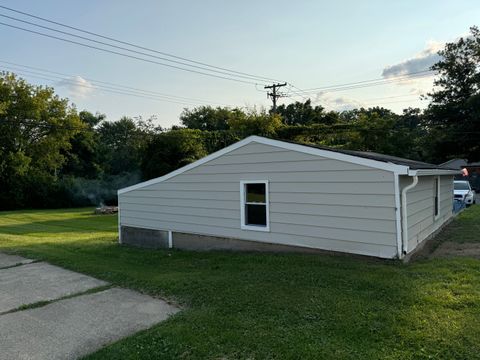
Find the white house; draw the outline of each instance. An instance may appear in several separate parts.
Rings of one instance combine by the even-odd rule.
[[[161,177],[119,190],[119,242],[150,247],[169,247],[197,250],[222,249],[284,251],[314,251],[323,250],[359,254],[385,258],[403,258],[410,255],[452,217],[453,191],[453,177],[458,171],[420,162],[368,152],[347,151],[280,141],[256,136],[251,136],[195,162]]]

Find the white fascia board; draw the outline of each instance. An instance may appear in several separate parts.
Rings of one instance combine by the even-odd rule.
[[[360,165],[376,169],[394,172],[403,175],[407,175],[409,171],[409,167],[390,163],[368,159],[336,152],[312,147],[305,145],[290,143],[279,140],[275,140],[258,136],[251,136],[224,148],[205,157],[185,166],[163,176],[121,189],[117,191],[118,195],[134,190],[165,181],[175,176],[185,172],[237,149],[247,144],[254,142],[281,148],[288,150],[309,154]]]
[[[409,176],[423,176],[442,175],[455,175],[463,173],[459,170],[438,169],[419,169],[417,170],[409,170],[408,173]]]

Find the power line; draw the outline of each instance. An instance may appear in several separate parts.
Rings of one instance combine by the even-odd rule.
[[[104,86],[94,85],[90,86],[90,85],[81,84],[70,79],[57,76],[49,77],[43,74],[36,73],[32,71],[27,71],[19,72],[15,72],[24,76],[28,76],[45,80],[55,82],[61,80],[66,83],[70,84],[84,88],[91,89],[95,89],[112,93],[116,94],[132,96],[146,99],[166,102],[178,104],[183,105],[188,105],[197,106],[200,104],[198,102],[194,103],[194,102],[176,100],[145,94],[125,91],[117,89]]]
[[[362,81],[354,83],[340,84],[340,85],[315,88],[303,90],[302,93],[298,92],[294,92],[294,96],[311,95],[317,92],[327,92],[325,93],[343,91],[362,88],[374,86],[378,86],[386,84],[400,82],[415,79],[433,76],[434,71],[427,70],[425,71],[403,75],[398,77],[376,80],[375,79]]]
[[[366,80],[361,81],[338,84],[326,86],[321,87],[309,88],[302,90],[302,92],[309,92],[314,91],[327,90],[333,88],[338,88],[348,86],[353,86],[375,82],[382,81],[399,80],[404,78],[408,79],[413,76],[429,73],[433,73],[433,70],[426,69],[424,70],[418,71],[405,74],[389,78],[377,78]]]
[[[413,101],[415,99],[410,99],[412,100],[408,100],[392,101],[376,103],[376,102],[371,103],[367,103],[367,105],[375,105],[373,104],[379,105],[383,105],[397,103],[404,103]],[[421,102],[421,99],[417,99],[420,100]]]
[[[363,101],[370,101],[377,100],[390,99],[394,98],[411,97],[417,97],[421,94],[405,94],[403,95],[398,95],[383,97],[371,98],[360,100]]]
[[[126,45],[201,65],[197,66],[153,55],[85,37],[24,20],[2,14],[0,15],[6,18],[53,31],[66,35],[133,53],[175,63],[180,65],[193,67],[203,70],[216,72],[224,75],[233,76],[249,79],[270,79],[270,78],[244,73],[199,62],[186,58],[184,58],[113,38],[78,28],[44,18],[25,12],[0,5],[0,8],[64,27]],[[296,96],[300,96],[306,100],[308,95],[317,91],[325,91],[329,92],[342,91],[372,86],[376,86],[394,82],[407,80],[416,77],[431,76],[424,73],[433,73],[429,70],[425,70],[389,79],[381,78],[330,86],[307,89],[303,90],[289,83],[289,86],[298,90],[291,93],[289,97]],[[216,75],[150,60],[127,54],[118,52],[63,38],[0,22],[1,25],[7,26],[39,35],[78,45],[135,59],[152,63],[177,69],[228,80],[258,85],[257,83]],[[210,67],[210,69],[206,69],[202,66]],[[213,69],[220,69],[220,71]]]
[[[214,69],[226,71],[233,74],[242,75],[258,79],[262,79],[262,81],[279,81],[279,80],[262,76],[255,75],[243,72],[233,70],[190,59],[183,57],[160,51],[150,48],[143,46],[138,45],[133,43],[124,41],[97,33],[89,31],[62,23],[45,18],[29,13],[1,5],[0,4],[0,8],[26,16],[33,18],[80,32],[91,35],[125,45],[159,54],[166,56],[200,65]]]
[[[143,52],[129,49],[124,47],[111,44],[101,41],[99,41],[82,36],[45,26],[41,25],[31,22],[6,15],[0,14],[1,17],[3,17],[30,25],[38,27],[65,35],[77,38],[95,43],[130,52],[141,55],[150,57],[164,61],[170,62],[181,65],[222,74],[224,75],[237,77],[251,80],[258,81],[258,79],[243,75],[236,75],[226,72],[213,69],[209,69],[201,66],[193,65],[187,63],[153,55]]]
[[[95,46],[67,39],[25,28],[2,22],[0,22],[0,25],[2,25],[38,35],[81,46],[105,52],[125,57],[168,67],[212,77],[253,85],[259,84],[255,82],[237,79],[219,75],[211,74],[191,69],[188,69],[177,66],[139,57]]]
[[[91,78],[83,78],[92,83],[97,83],[103,85],[109,85],[114,88],[114,90],[118,89],[123,90],[132,91],[141,93],[145,95],[162,97],[169,98],[175,100],[195,102],[202,103],[207,103],[225,106],[232,106],[230,105],[196,98],[186,97],[169,94],[127,86],[93,79]],[[20,71],[30,71],[24,69],[30,69],[50,74],[58,75],[62,77],[61,79],[69,80],[73,75],[69,74],[61,73],[45,69],[10,62],[6,61],[0,60],[0,63],[9,64],[8,68],[13,72],[18,72],[16,68],[20,68]],[[64,78],[66,75],[67,79]]]

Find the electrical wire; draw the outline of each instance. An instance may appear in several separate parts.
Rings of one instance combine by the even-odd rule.
[[[108,85],[114,89],[114,90],[131,91],[137,92],[145,95],[154,96],[164,97],[169,99],[202,103],[206,103],[219,105],[226,106],[231,106],[231,105],[202,99],[187,97],[180,96],[147,90],[142,89],[113,83],[104,81],[97,80],[90,78],[83,78],[83,79],[95,84]],[[28,71],[32,70],[41,72],[49,74],[58,75],[63,81],[67,76],[67,80],[72,80],[73,75],[69,74],[61,73],[49,70],[31,66],[19,64],[7,61],[0,60],[0,64],[5,64],[9,65],[3,67],[11,70],[7,70],[13,72],[24,71]]]
[[[277,79],[271,78],[238,71],[232,70],[227,68],[216,66],[203,62],[198,61],[164,52],[129,42],[124,41],[97,33],[89,31],[76,27],[42,17],[26,12],[18,10],[2,5],[0,5],[0,8],[39,20],[53,24],[90,35],[91,35],[111,41],[132,47],[148,51],[166,56],[200,65],[214,69],[226,71],[233,74],[242,75],[248,76],[252,78],[261,79],[264,81],[268,81],[281,82]]]
[[[170,62],[181,65],[222,74],[225,75],[238,77],[256,81],[258,81],[258,79],[243,75],[234,75],[230,73],[213,69],[207,69],[201,66],[193,65],[187,63],[153,55],[147,53],[129,49],[124,47],[110,44],[102,41],[98,41],[90,38],[74,34],[38,24],[6,15],[0,13],[0,16],[16,21],[24,23],[44,29],[80,39],[107,46],[117,49],[130,52],[141,55],[146,56],[165,61]]]
[[[168,67],[180,70],[203,75],[217,78],[227,80],[233,81],[246,84],[254,85],[259,84],[255,82],[237,79],[219,75],[211,74],[191,69],[181,68],[183,67],[167,64],[152,60],[143,58],[136,56],[115,51],[91,45],[67,39],[25,28],[2,22],[0,22],[0,26],[1,25],[13,28],[42,36],[85,47],[117,55],[150,63]]]
[[[131,92],[124,91],[104,86],[94,85],[90,85],[82,84],[67,78],[63,78],[58,76],[47,76],[43,74],[39,74],[32,71],[24,71],[20,72],[15,72],[18,74],[31,77],[49,81],[53,82],[57,82],[60,80],[65,83],[70,84],[84,88],[89,89],[95,89],[100,91],[123,95],[132,96],[140,98],[165,102],[178,104],[183,105],[188,105],[197,106],[201,104],[197,102],[182,101],[178,101],[171,99],[166,98],[162,98],[158,96],[151,96],[139,93]]]
[[[328,92],[333,91],[340,89],[349,89],[358,87],[362,87],[373,86],[379,84],[401,81],[409,80],[413,78],[431,76],[436,72],[434,70],[421,70],[423,71],[414,72],[398,76],[389,78],[379,78],[361,81],[327,86],[321,87],[311,88],[302,90],[302,94],[314,92],[324,91]]]

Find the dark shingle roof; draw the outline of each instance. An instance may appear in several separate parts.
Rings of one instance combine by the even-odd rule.
[[[340,149],[324,146],[312,144],[308,144],[297,142],[281,140],[283,141],[296,144],[333,152],[374,160],[389,163],[406,166],[413,170],[428,169],[453,170],[458,170],[442,166],[398,157],[371,152],[361,151],[346,150]]]

